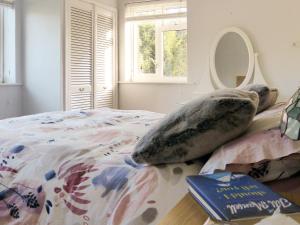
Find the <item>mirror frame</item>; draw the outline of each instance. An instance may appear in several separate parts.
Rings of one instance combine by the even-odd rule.
[[[254,50],[251,41],[245,32],[240,29],[240,28],[235,27],[231,27],[223,30],[217,35],[215,39],[211,48],[209,61],[210,67],[210,74],[217,89],[225,89],[230,87],[226,87],[220,79],[218,74],[217,74],[215,62],[217,48],[222,38],[228,33],[235,33],[239,35],[242,39],[247,47],[249,59],[247,73],[245,78],[241,85],[235,88],[242,88],[249,84],[252,78],[254,73],[255,59]]]

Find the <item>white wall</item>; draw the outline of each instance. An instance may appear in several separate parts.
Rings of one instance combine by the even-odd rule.
[[[20,76],[19,72],[21,68],[20,57],[20,39],[21,35],[20,28],[20,20],[19,22],[20,16],[21,0],[17,0],[15,9],[16,19],[15,18],[16,24],[15,30],[16,32],[16,36],[15,40],[11,36],[14,32],[14,26],[11,26],[10,21],[6,20],[5,23],[10,25],[5,27],[5,41],[6,43],[4,52],[5,58],[5,81],[11,84],[8,84],[0,84],[0,119],[11,117],[20,116],[22,115],[22,86],[20,85],[12,84],[13,83],[21,83]],[[17,42],[14,50],[14,47],[13,41]]]
[[[53,111],[62,109],[62,101],[61,84],[62,80],[61,71],[61,31],[61,7],[62,5],[60,0],[23,0],[23,10],[22,14],[23,22],[22,32],[23,62],[23,80],[24,84],[23,93],[23,114],[30,114],[48,111]]]
[[[189,73],[189,82],[192,84],[182,85],[150,84],[130,84],[126,83],[120,84],[120,107],[123,109],[145,109],[162,112],[168,112],[179,106],[177,103],[194,97],[194,92],[206,92],[207,83],[208,59],[210,47],[215,36],[221,29],[231,26],[237,26],[243,29],[249,36],[253,43],[255,50],[260,53],[260,61],[261,67],[266,79],[270,86],[279,88],[282,99],[288,99],[300,84],[300,28],[299,24],[300,18],[299,10],[300,6],[300,1],[296,0],[246,0],[242,1],[238,0],[228,0],[224,1],[216,0],[188,0],[188,51]],[[124,81],[124,41],[124,2],[129,0],[119,0],[120,20],[119,19],[120,31],[120,80]],[[293,42],[297,42],[299,47],[293,47]]]
[[[0,97],[1,95],[0,102],[0,119],[4,119],[4,118],[20,116],[22,115],[22,102],[21,98],[22,92],[22,87],[18,85],[0,85]]]
[[[23,80],[24,84],[23,103],[23,114],[30,114],[50,111],[63,110],[63,67],[64,55],[63,51],[64,33],[63,23],[64,19],[64,0],[23,0],[23,8],[22,12],[23,24],[22,32],[23,60]],[[98,0],[100,3],[114,7],[117,7],[117,0]]]
[[[173,109],[178,107],[181,103],[189,99],[197,89],[197,86],[191,82],[187,84],[165,84],[153,83],[149,84],[129,83],[126,81],[128,80],[125,74],[125,35],[124,19],[125,13],[125,4],[129,2],[133,2],[136,0],[119,0],[119,67],[119,78],[120,82],[119,87],[119,107],[122,109],[141,109],[154,111],[159,112],[168,112]]]
[[[6,53],[11,57],[15,57],[16,73],[11,75],[8,80],[11,83],[22,83],[25,85],[0,85],[0,119],[43,112],[61,110],[63,109],[63,42],[64,38],[63,36],[64,0],[16,0],[15,8],[16,20],[16,39],[11,41],[15,41],[16,45],[16,55],[13,50],[9,49]],[[117,0],[98,0],[99,3],[113,7],[117,7]]]

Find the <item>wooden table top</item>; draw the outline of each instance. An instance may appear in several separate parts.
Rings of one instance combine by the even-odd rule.
[[[190,194],[187,194],[177,205],[177,206],[170,211],[167,215],[159,224],[160,225],[202,225],[207,221],[208,217],[208,216],[201,207],[193,198]],[[282,195],[291,201],[296,203],[300,205],[300,194],[298,193],[281,193]],[[251,225],[259,221],[257,220],[253,220],[251,221],[245,222],[241,222],[238,224],[243,225]],[[300,223],[300,215],[296,215],[298,216],[293,216],[294,219]]]

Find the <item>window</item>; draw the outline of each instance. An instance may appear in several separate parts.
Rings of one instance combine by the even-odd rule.
[[[127,5],[126,18],[126,58],[127,72],[133,81],[156,82],[187,82],[187,30],[186,5],[186,1],[175,1],[169,2],[163,1],[154,1],[149,3],[135,3]]]
[[[15,11],[13,7],[13,0],[7,1],[9,0],[0,2],[0,83],[15,83]]]

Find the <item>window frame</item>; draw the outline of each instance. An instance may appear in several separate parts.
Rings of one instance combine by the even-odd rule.
[[[130,54],[127,53],[125,59],[127,68],[125,73],[128,73],[127,77],[129,77],[131,82],[159,83],[188,83],[188,70],[184,76],[165,76],[164,71],[164,32],[169,31],[177,31],[184,30],[188,31],[187,26],[187,13],[178,12],[180,13],[174,13],[163,15],[151,15],[133,16],[129,16],[126,20],[126,25],[125,39],[127,39],[124,43],[131,45],[125,48],[129,48]],[[138,25],[146,22],[155,23],[155,73],[143,73],[139,68],[139,30]],[[181,19],[185,20],[175,25],[168,24],[164,24],[164,20],[172,20]],[[129,60],[128,57],[132,57]]]
[[[16,10],[14,6],[14,1],[11,1],[6,4],[0,4],[0,84],[17,84],[17,79],[16,72],[17,74],[16,57]]]
[[[158,35],[156,31],[155,34],[155,56],[156,60],[155,65],[155,73],[144,73],[140,71],[138,67],[139,61],[139,40],[138,42],[139,34],[139,30],[137,29],[138,25],[134,24],[133,25],[133,35],[131,40],[131,44],[133,48],[133,57],[132,62],[133,60],[132,67],[132,71],[134,71],[132,75],[133,80],[142,81],[147,80],[147,78],[152,79],[157,79],[158,77],[157,58],[159,54],[158,45],[159,44],[158,39]],[[155,27],[155,32],[157,29],[157,25],[156,21],[154,21]],[[141,21],[137,23],[144,22],[146,21]]]

